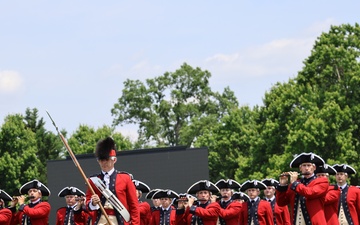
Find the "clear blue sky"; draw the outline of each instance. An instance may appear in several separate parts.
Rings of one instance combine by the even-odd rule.
[[[105,124],[110,126],[113,119],[110,110],[121,95],[125,79],[138,79],[142,81],[162,75],[166,71],[175,71],[184,62],[211,72],[210,86],[221,93],[227,85],[234,91],[241,105],[261,105],[265,93],[277,82],[287,82],[289,78],[293,78],[303,66],[303,62],[309,55],[315,41],[323,32],[328,32],[330,26],[348,23],[352,25],[358,22],[360,1],[338,1],[330,0],[308,1],[242,1],[238,0],[222,1],[136,1],[101,1],[83,0],[43,1],[39,0],[23,1],[0,1],[0,126],[7,114],[24,113],[27,107],[38,109],[40,117],[44,117],[47,123],[47,128],[55,132],[46,114],[45,109],[50,112],[60,128],[65,128],[71,135],[81,123],[97,128]],[[118,131],[122,132],[125,136],[134,135],[134,127],[119,127]]]

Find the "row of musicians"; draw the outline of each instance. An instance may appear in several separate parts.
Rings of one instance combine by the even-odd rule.
[[[313,224],[348,225],[352,224],[359,225],[360,205],[360,188],[346,184],[348,176],[357,172],[350,166],[345,164],[331,166],[326,164],[316,166],[314,163],[314,171],[301,171],[305,176],[291,182],[291,176],[300,176],[297,172],[287,173],[280,177],[280,182],[274,179],[254,180],[248,180],[241,185],[232,179],[220,180],[214,184],[206,180],[198,181],[189,188],[186,194],[178,194],[171,190],[149,190],[145,184],[138,181],[136,185],[139,197],[142,192],[150,192],[145,196],[154,200],[151,209],[147,202],[140,203],[141,225],[260,225],[276,225],[289,224],[303,225]],[[335,175],[337,184],[329,185],[329,175]],[[309,167],[300,163],[300,167]],[[242,192],[233,192],[238,189]],[[263,195],[260,194],[263,189]]]
[[[241,185],[237,182],[230,179],[226,180],[222,179],[214,184],[206,180],[198,181],[189,188],[185,194],[178,194],[171,190],[151,189],[141,181],[133,180],[136,188],[139,201],[139,206],[141,225],[216,225],[269,224],[299,224],[303,221],[307,224],[315,224],[308,212],[313,207],[310,200],[320,195],[318,189],[308,185],[312,182],[305,178],[299,179],[304,185],[302,192],[308,186],[307,196],[298,197],[299,206],[296,210],[292,208],[289,214],[289,197],[283,193],[301,193],[293,188],[294,182],[285,186],[281,177],[280,182],[273,179],[265,179],[261,181],[254,180],[245,182]],[[334,166],[324,165],[319,165],[313,174],[306,176],[317,180],[326,179],[330,175],[336,175],[337,185],[328,185],[326,193],[321,195],[324,200],[322,209],[315,209],[322,211],[326,220],[326,224],[359,224],[360,200],[360,192],[357,187],[349,186],[346,182],[348,175],[357,173],[351,166],[343,164]],[[87,211],[85,205],[84,193],[76,187],[67,187],[59,192],[58,197],[65,197],[67,207],[63,207],[57,210],[56,225],[75,224],[79,225],[90,224],[93,218],[91,212]],[[26,222],[33,215],[29,212],[20,209],[15,214],[13,210],[16,204],[24,205],[25,199],[23,195],[13,198],[0,189],[0,225],[25,224],[31,224]],[[27,194],[32,204],[41,204],[43,209],[37,211],[39,219],[42,214],[46,214],[47,221],[51,206],[46,202],[41,202],[41,196],[49,196],[50,192],[47,187],[37,180],[33,180],[22,186],[19,190],[21,194]],[[140,201],[142,193],[148,193],[145,198],[153,200],[152,208],[147,202]],[[264,198],[260,199],[260,191],[264,189]],[[5,207],[5,201],[11,201],[10,207]],[[36,219],[30,223],[34,225],[38,224]],[[274,198],[278,191],[278,199]],[[242,192],[233,192],[238,189]],[[305,203],[306,198],[310,199]]]

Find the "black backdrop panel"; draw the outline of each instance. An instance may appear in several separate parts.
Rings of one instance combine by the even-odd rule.
[[[139,180],[145,183],[152,189],[156,188],[171,189],[179,193],[184,193],[194,183],[199,180],[205,179],[209,179],[208,160],[208,152],[207,148],[196,148],[174,147],[169,148],[147,149],[124,151],[117,152],[117,161],[114,167],[120,171],[125,171],[132,174],[135,180]],[[51,212],[49,224],[55,224],[56,212],[58,208],[65,206],[65,200],[57,196],[60,190],[67,186],[74,186],[86,192],[86,184],[80,172],[70,158],[65,160],[56,160],[47,162],[48,180],[48,187],[52,193],[48,200],[51,205]],[[78,161],[86,176],[99,173],[100,168],[93,154],[82,155],[76,156]],[[142,200],[144,200],[144,193]]]

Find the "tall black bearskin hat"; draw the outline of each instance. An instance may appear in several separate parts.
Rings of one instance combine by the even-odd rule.
[[[116,145],[114,141],[111,137],[107,137],[107,138],[100,140],[97,144],[95,152],[95,155],[98,160],[106,160],[110,158],[111,157],[116,157]]]

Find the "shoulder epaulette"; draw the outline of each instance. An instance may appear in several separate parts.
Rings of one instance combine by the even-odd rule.
[[[130,176],[131,180],[133,180],[133,175],[132,174],[125,171],[117,171],[118,174],[126,174]]]

